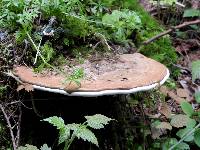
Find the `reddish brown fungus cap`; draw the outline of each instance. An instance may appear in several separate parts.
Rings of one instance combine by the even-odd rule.
[[[14,73],[22,82],[31,84],[40,87],[52,89],[57,89],[64,90],[68,93],[75,92],[92,92],[111,91],[115,91],[114,94],[117,93],[117,90],[122,91],[132,90],[132,94],[136,88],[139,89],[135,91],[142,91],[138,88],[142,88],[142,90],[148,89],[151,89],[150,85],[157,84],[161,84],[168,78],[169,74],[168,69],[162,64],[156,61],[146,57],[138,53],[133,54],[126,54],[120,55],[116,58],[112,60],[111,59],[107,60],[105,59],[91,62],[86,60],[83,64],[75,66],[75,68],[83,68],[85,74],[84,78],[80,80],[80,86],[72,82],[66,80],[69,76],[70,73],[66,75],[48,71],[41,73],[34,73],[33,69],[23,66],[19,66],[14,68]],[[68,66],[65,66],[64,69],[65,72],[72,72],[73,69]],[[122,92],[118,92],[122,94]],[[126,94],[128,92],[124,92]]]

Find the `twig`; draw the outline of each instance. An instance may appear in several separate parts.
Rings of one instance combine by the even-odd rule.
[[[185,22],[181,24],[171,28],[166,31],[163,32],[151,38],[144,42],[142,43],[145,45],[149,44],[150,43],[163,36],[170,33],[175,30],[178,29],[182,28],[186,26],[197,24],[199,24],[200,23],[200,19],[196,19],[198,20]]]
[[[46,65],[54,70],[55,70],[63,74],[65,74],[65,72],[64,72],[60,69],[55,69],[57,68],[53,66],[47,62],[41,53],[39,47],[40,49],[40,44],[41,44],[40,42],[39,46],[36,46],[35,42],[33,40],[28,32],[26,32],[27,35],[29,40],[30,40],[31,43],[35,50],[37,51],[38,55],[39,57],[40,55],[40,57],[45,65]]]
[[[176,2],[176,5],[180,6],[184,8],[185,8],[185,5],[179,2]]]
[[[4,74],[15,79],[15,80],[21,84],[23,84],[23,82],[10,71],[8,72],[3,72]]]
[[[191,70],[189,68],[185,67],[182,66],[177,64],[174,64],[172,65],[183,70],[185,70],[189,72],[191,72]]]
[[[40,52],[39,50],[41,45],[42,39],[42,37],[40,41],[40,42],[37,49],[38,49],[36,55],[35,59],[33,64],[35,65],[37,61],[38,56]]]
[[[93,50],[95,50],[97,46],[102,42],[100,41],[96,43],[94,47],[93,45]]]
[[[10,133],[13,147],[13,150],[17,150],[17,147],[14,135],[10,121],[6,113],[2,104],[0,104],[0,108],[3,113],[4,117],[6,120]]]
[[[30,93],[32,103],[32,107],[34,112],[38,117],[42,118],[43,117],[38,111],[36,107],[35,102],[33,98],[33,95],[34,94]]]
[[[11,105],[22,102],[20,101],[14,101],[10,103],[5,104],[7,105],[5,106]]]
[[[17,148],[19,145],[20,140],[21,126],[21,122],[22,114],[21,103],[19,106],[19,113],[17,125],[17,133],[15,141],[16,143]]]
[[[105,45],[108,49],[110,52],[111,49],[114,50],[108,43],[108,42],[104,35],[100,33],[95,33],[95,36],[98,38],[100,38],[100,42]]]
[[[31,43],[39,55],[43,62],[45,64],[51,67],[51,65],[46,62],[45,59],[40,52],[39,47],[36,46],[33,40],[28,32],[26,32],[27,35]]]
[[[23,50],[22,55],[19,57],[18,62],[19,63],[21,61],[25,54],[28,47],[28,42],[25,38],[25,42],[24,40],[25,43],[25,46]]]

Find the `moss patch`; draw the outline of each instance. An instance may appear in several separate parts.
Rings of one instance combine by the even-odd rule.
[[[147,56],[152,58],[162,63],[163,63],[169,67],[172,67],[172,64],[176,62],[177,60],[177,56],[174,48],[171,43],[171,41],[169,37],[165,36],[154,42],[148,45],[142,47],[140,52]],[[140,42],[142,42],[154,36],[163,31],[164,31],[164,27],[161,26],[157,20],[156,20],[147,13],[139,4],[138,0],[123,0],[123,7],[134,10],[135,11],[139,13],[142,21],[143,27],[144,30],[141,33],[141,37]]]

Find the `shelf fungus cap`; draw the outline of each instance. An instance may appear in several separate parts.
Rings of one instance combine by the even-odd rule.
[[[79,85],[74,82],[64,82],[66,79],[66,75],[62,75],[57,73],[34,73],[33,69],[23,66],[18,66],[14,68],[14,75],[20,79],[24,83],[32,85],[34,89],[63,94],[65,95],[74,96],[93,97],[107,95],[125,94],[129,94],[141,91],[146,91],[152,89],[161,85],[168,79],[169,75],[169,70],[162,64],[156,61],[146,57],[139,53],[135,53],[133,54],[124,54],[118,56],[117,60],[106,60],[104,59],[97,62],[91,62],[87,61],[83,64],[77,67],[82,67],[86,73],[86,77],[81,80]]]

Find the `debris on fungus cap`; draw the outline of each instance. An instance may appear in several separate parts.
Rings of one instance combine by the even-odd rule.
[[[87,75],[79,82],[82,83],[78,87],[72,83],[67,83],[63,82],[66,78],[66,76],[60,74],[50,73],[45,74],[43,73],[34,73],[33,69],[23,66],[18,66],[14,68],[14,73],[23,83],[27,83],[32,85],[34,89],[63,94],[71,96],[78,96],[93,97],[106,95],[125,94],[129,94],[141,91],[146,91],[154,88],[164,83],[168,79],[169,75],[169,70],[162,64],[156,61],[146,57],[138,53],[133,54],[127,54],[119,55],[117,61],[105,60],[101,60],[96,63],[98,67],[94,65],[95,63],[90,63],[87,61],[81,66],[85,70]]]

